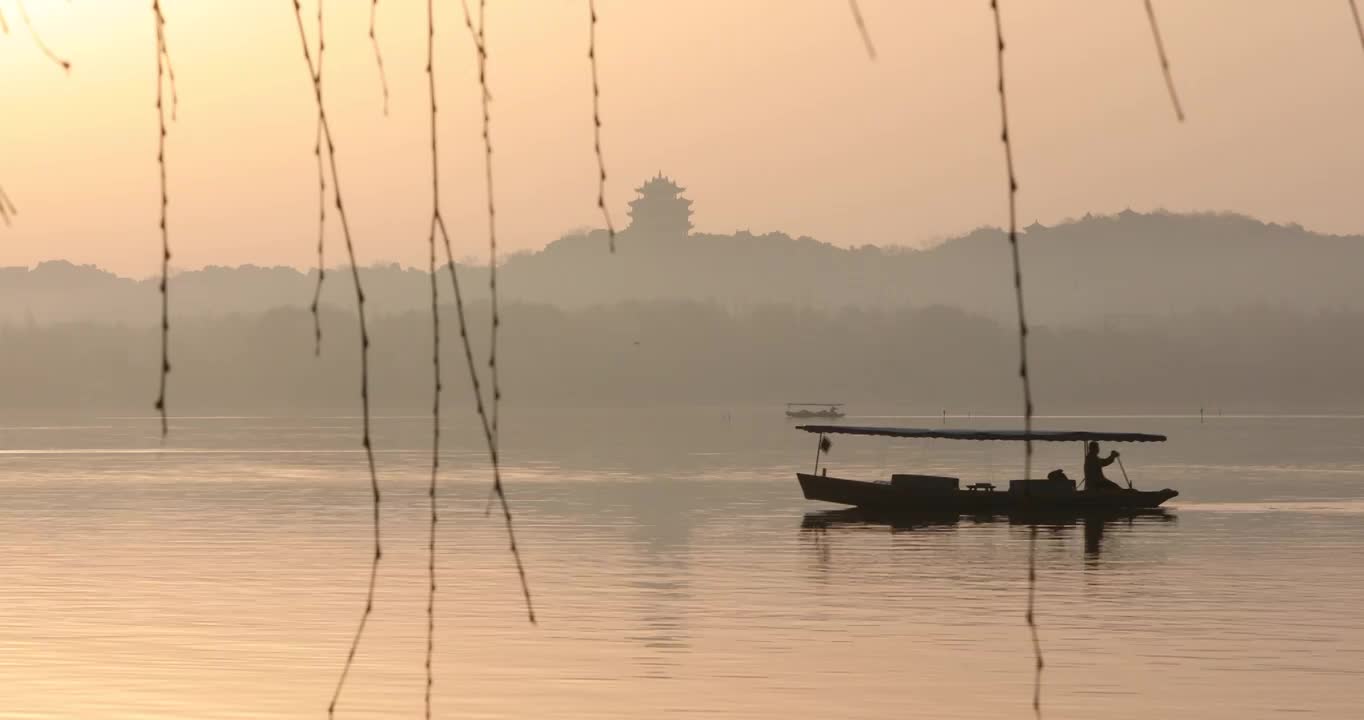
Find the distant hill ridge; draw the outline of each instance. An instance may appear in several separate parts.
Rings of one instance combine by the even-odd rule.
[[[827,308],[945,305],[1000,319],[1013,311],[1009,254],[1000,230],[983,228],[923,250],[897,246],[844,248],[782,233],[679,234],[631,228],[618,235],[616,254],[608,254],[605,231],[565,235],[540,251],[512,255],[499,269],[499,284],[508,299],[574,308],[627,301],[687,300],[743,309],[774,304]],[[1089,216],[1052,227],[1028,226],[1023,236],[1023,266],[1029,313],[1038,324],[1068,324],[1201,310],[1265,307],[1289,310],[1364,309],[1358,273],[1364,266],[1364,235],[1332,236],[1227,213],[1125,213]],[[0,268],[0,324],[88,321],[148,324],[158,319],[156,281],[122,278],[94,267],[53,260],[36,266]],[[213,266],[174,275],[172,312],[181,315],[212,315],[309,306],[316,272],[250,265],[233,268]],[[361,272],[375,312],[400,313],[429,306],[429,288],[424,271],[378,264]],[[348,274],[330,275],[323,297],[325,304],[348,308],[353,297]],[[486,267],[460,267],[471,300],[486,294]]]

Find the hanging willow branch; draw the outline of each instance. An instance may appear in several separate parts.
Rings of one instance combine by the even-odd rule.
[[[16,4],[21,18],[36,46],[52,61],[57,64],[65,71],[70,72],[71,63],[54,52],[46,43],[33,24],[27,12],[24,0],[17,0]],[[158,1],[154,0],[153,5],[158,6]],[[1,25],[4,19],[0,18]],[[6,25],[5,32],[9,31]]]
[[[438,225],[442,224],[439,185],[439,168],[436,91],[434,71],[434,0],[427,0],[427,65],[431,134],[432,197],[432,214],[428,239],[433,351],[433,393],[432,416],[433,428],[431,472],[428,490],[430,516],[428,546],[427,638],[425,660],[426,682],[424,696],[425,719],[432,718],[432,692],[434,684],[433,664],[435,624],[436,566],[436,532],[438,520],[437,491],[441,425],[440,409],[442,392],[438,282],[436,262],[436,234]]]
[[[1158,55],[1166,86],[1178,121],[1183,122],[1185,118],[1172,76],[1168,59],[1155,13],[1151,0],[1145,0],[1145,7]]]
[[[850,10],[865,46],[867,52],[870,59],[875,60],[877,57],[876,51],[863,16],[861,12],[858,0],[849,0]]]
[[[17,215],[17,209],[5,192],[2,186],[0,186],[0,220],[9,225],[11,220],[11,216]]]
[[[492,154],[490,103],[491,96],[488,91],[487,70],[488,57],[486,35],[486,0],[480,0],[478,18],[478,64],[482,103],[482,136],[485,148],[485,182],[488,212],[490,315],[490,340],[488,365],[492,387],[491,429],[494,445],[500,444],[499,415],[501,394],[497,358],[500,322],[497,281],[498,260]],[[506,504],[499,484],[496,491]]]
[[[35,44],[49,59],[69,73],[71,65],[69,61],[57,55],[46,43],[38,32],[28,15],[24,0],[16,0],[21,19]],[[12,216],[18,215],[17,209],[0,186],[0,223],[10,226]],[[0,14],[0,34],[9,35],[9,26],[2,11]],[[161,43],[158,25],[158,65],[161,59]],[[163,417],[163,438],[165,434],[165,425]],[[164,172],[163,174],[163,195],[164,193]],[[164,123],[162,133],[164,137]]]
[[[366,453],[372,496],[373,518],[373,557],[365,605],[336,687],[328,707],[328,716],[333,717],[373,607],[378,566],[382,556],[380,528],[380,510],[381,500],[371,436],[369,385],[369,353],[370,341],[367,330],[364,294],[339,180],[335,145],[325,111],[320,74],[309,49],[299,0],[292,0],[302,50],[313,89],[323,136],[326,146],[334,196],[356,292],[358,321],[361,347],[362,444]]]
[[[493,470],[493,484],[492,493],[500,502],[509,541],[509,549],[514,559],[523,592],[528,618],[533,625],[536,621],[532,599],[515,536],[512,516],[501,479],[498,434],[497,415],[500,396],[496,362],[497,337],[499,324],[496,282],[496,246],[494,197],[492,179],[492,153],[489,105],[491,94],[488,87],[486,69],[485,0],[480,0],[478,27],[474,23],[467,0],[462,0],[465,22],[476,48],[483,113],[483,136],[485,147],[485,178],[487,187],[490,249],[491,337],[489,363],[492,386],[492,410],[491,417],[486,408],[467,331],[464,311],[448,236],[443,223],[439,225],[445,242],[447,261],[455,291],[463,344],[476,400],[477,411],[481,421]]]
[[[1364,48],[1364,21],[1361,20],[1361,15],[1358,7],[1357,0],[1348,0],[1359,39],[1361,44],[1361,48]]]
[[[610,252],[615,253],[615,243],[616,231],[605,200],[605,190],[607,177],[604,162],[601,139],[600,91],[599,87],[596,36],[598,17],[595,7],[595,0],[589,0],[590,27],[589,38],[589,57],[591,69],[592,83],[594,149],[598,166],[598,194],[597,205],[601,212],[608,231],[609,245]]]
[[[376,19],[378,0],[372,0],[368,33],[375,57],[380,79],[383,98],[383,112],[386,117],[389,111],[389,92],[383,60],[376,32]]]
[[[161,299],[161,358],[158,395],[154,407],[159,412],[162,440],[168,435],[168,423],[166,405],[166,387],[171,368],[168,349],[169,321],[168,278],[171,255],[168,230],[168,189],[165,156],[165,143],[167,134],[164,95],[165,87],[168,81],[171,92],[171,116],[174,121],[178,106],[178,94],[176,90],[174,73],[167,47],[165,33],[165,20],[158,0],[153,0],[153,16],[157,46],[157,79],[156,106],[158,118],[158,151],[157,156],[160,186],[160,211],[159,228],[162,242],[160,291]]]
[[[1033,409],[1028,363],[1027,343],[1028,331],[1025,312],[1016,213],[1016,200],[1018,185],[1015,174],[1008,118],[1004,55],[1005,47],[1000,10],[998,0],[991,0],[996,36],[997,63],[1001,118],[1001,139],[1004,145],[1008,186],[1009,226],[1008,238],[1011,250],[1019,339],[1019,374],[1023,391],[1025,434],[1025,457],[1024,476],[1025,482],[1030,479],[1033,449],[1031,436]],[[1035,673],[1033,707],[1039,718],[1041,711],[1040,696],[1043,659],[1035,621],[1036,553],[1037,526],[1033,524],[1031,528],[1029,551],[1027,610],[1025,616],[1032,640],[1035,660]]]
[[[322,116],[319,110],[316,126],[314,150],[318,183],[318,197],[317,278],[314,294],[310,308],[314,323],[315,337],[315,356],[320,356],[322,340],[322,330],[319,307],[325,276],[324,244],[326,221],[326,184],[324,166],[321,153],[322,139]],[[318,0],[317,26],[318,38],[318,46],[316,80],[318,86],[322,87],[325,49],[325,37],[323,17],[324,0]]]
[[[473,354],[467,326],[467,318],[448,231],[442,219],[438,219],[436,224],[444,245],[446,263],[454,293],[461,340],[475,400],[476,409],[489,451],[494,478],[494,495],[501,499],[509,541],[509,549],[514,559],[527,609],[528,620],[535,625],[536,619],[532,599],[516,539],[510,510],[504,496],[500,475],[500,459],[484,402],[482,388]]]

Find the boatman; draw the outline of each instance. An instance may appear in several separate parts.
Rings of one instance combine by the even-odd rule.
[[[1118,451],[1111,451],[1106,459],[1099,456],[1099,445],[1095,440],[1088,443],[1084,464],[1084,479],[1086,491],[1113,490],[1122,490],[1121,486],[1105,477],[1102,468],[1115,462],[1119,455]]]

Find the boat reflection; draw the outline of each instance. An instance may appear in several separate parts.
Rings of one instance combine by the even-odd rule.
[[[887,527],[893,532],[954,530],[963,526],[976,526],[1006,523],[1010,525],[1033,526],[1052,532],[1064,532],[1077,526],[1083,529],[1085,554],[1088,559],[1096,559],[1102,554],[1105,531],[1115,527],[1133,528],[1139,525],[1175,523],[1178,515],[1162,508],[1094,511],[1083,512],[1056,510],[969,514],[953,512],[919,512],[887,513],[855,508],[840,509],[805,513],[800,531],[820,533],[847,528]]]

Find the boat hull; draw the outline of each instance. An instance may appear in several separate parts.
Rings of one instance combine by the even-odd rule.
[[[851,506],[877,512],[896,513],[951,511],[966,513],[1059,510],[1082,512],[1155,508],[1177,495],[1177,491],[1169,489],[1155,491],[1121,490],[1027,495],[1019,493],[961,490],[933,493],[918,492],[886,482],[866,481],[798,473],[797,476],[805,498]]]
[[[901,530],[910,530],[931,527],[941,528],[992,523],[1023,524],[1031,525],[1036,524],[1060,527],[1083,525],[1087,527],[1101,528],[1109,523],[1121,521],[1173,522],[1177,517],[1164,508],[1108,508],[1104,509],[1016,508],[998,511],[965,512],[949,509],[906,511],[879,511],[853,507],[843,507],[805,513],[800,524],[803,529],[817,530],[868,525],[882,525]]]

